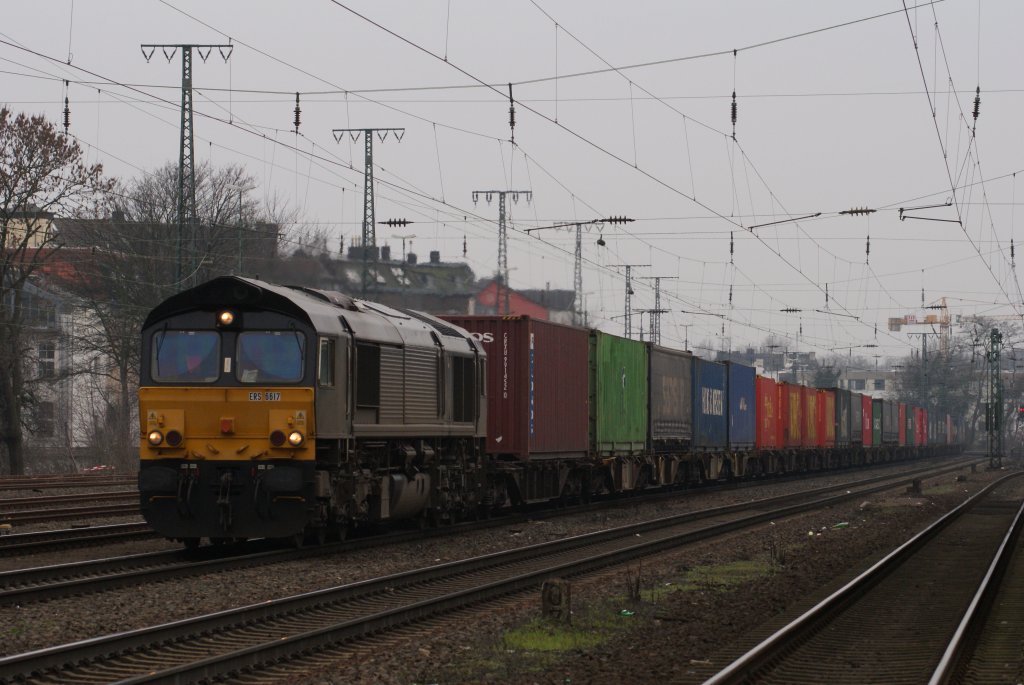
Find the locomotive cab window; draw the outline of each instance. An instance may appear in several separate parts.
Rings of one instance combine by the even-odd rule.
[[[305,339],[301,333],[294,331],[247,331],[239,334],[237,343],[236,360],[237,379],[243,383],[296,382],[302,380],[303,374]]]
[[[219,374],[219,363],[220,337],[217,332],[208,331],[162,330],[154,333],[152,348],[152,376],[155,381],[174,383],[178,382],[211,383],[217,381]]]
[[[335,340],[327,338],[320,338],[319,343],[318,366],[318,385],[322,387],[330,387],[334,386],[335,353]]]

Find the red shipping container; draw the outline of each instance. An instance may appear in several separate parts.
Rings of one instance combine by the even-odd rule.
[[[805,387],[801,386],[802,404],[804,414],[803,419],[803,434],[801,442],[801,446],[806,447],[817,447],[819,441],[818,434],[818,408],[817,389]]]
[[[779,382],[782,435],[781,440],[783,447],[801,447],[804,422],[803,421],[803,410],[802,387],[791,383]]]
[[[949,445],[955,444],[955,435],[953,421],[950,415],[946,415],[946,430],[947,440],[946,444]]]
[[[872,398],[867,395],[862,395],[861,400],[862,404],[861,408],[863,425],[862,426],[862,437],[863,445],[867,447],[872,445]]]
[[[907,422],[906,420],[907,406],[905,403],[899,403],[898,408],[898,446],[906,446],[907,444],[906,426]]]
[[[819,389],[817,393],[817,446],[824,448],[834,448],[836,443],[836,397],[834,391]]]
[[[918,439],[918,432],[917,430],[919,409],[914,406],[908,406],[908,434],[907,439],[910,446],[916,447],[920,446]]]
[[[915,442],[917,446],[925,446],[928,444],[927,437],[927,410],[923,408],[916,408],[915,411],[916,415],[915,428],[916,431]]]
[[[509,455],[527,461],[532,456],[582,456],[588,452],[589,440],[589,334],[588,330],[525,317],[473,316],[450,316],[445,319],[468,330],[482,345],[487,354],[487,451],[493,454]]]
[[[776,449],[781,446],[780,435],[780,426],[779,395],[778,384],[771,378],[757,376],[755,380],[756,408],[755,412],[756,418],[755,445],[756,449]]]

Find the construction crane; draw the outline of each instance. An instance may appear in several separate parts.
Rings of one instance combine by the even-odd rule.
[[[927,326],[931,327],[932,331],[924,331],[908,332],[908,335],[922,335],[922,357],[927,358],[927,335],[935,335],[939,336],[939,354],[947,354],[950,348],[951,321],[945,296],[941,298],[933,304],[925,305],[922,290],[922,310],[937,310],[939,314],[908,314],[901,317],[893,317],[888,319],[888,331],[898,332],[907,327]],[[939,331],[934,331],[937,325]]]

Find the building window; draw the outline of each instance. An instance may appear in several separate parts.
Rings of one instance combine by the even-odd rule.
[[[44,341],[39,344],[38,351],[38,376],[42,378],[52,377],[55,372],[56,345],[54,341]]]
[[[865,379],[854,379],[850,381],[852,390],[865,390]]]
[[[35,409],[35,435],[39,437],[53,437],[54,433],[54,406],[53,402],[39,402]]]
[[[885,390],[885,379],[874,379],[874,390]]]

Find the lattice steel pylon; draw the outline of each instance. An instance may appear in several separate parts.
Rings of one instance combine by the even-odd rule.
[[[361,134],[364,138],[364,210],[362,226],[362,261],[361,294],[365,298],[368,287],[368,261],[371,255],[376,262],[378,258],[376,247],[375,226],[375,205],[373,185],[374,181],[373,168],[373,136],[375,132],[383,143],[389,134],[393,133],[396,139],[400,142],[405,133],[405,128],[343,128],[341,129],[331,129],[335,139],[339,144],[347,132],[355,142]]]
[[[621,264],[612,266],[620,266],[625,268],[625,296],[624,319],[624,335],[627,339],[632,337],[632,313],[631,302],[634,292],[631,285],[632,277],[632,269],[635,267],[647,267],[652,266],[649,264]]]
[[[986,425],[988,436],[988,444],[989,464],[990,468],[998,468],[1002,467],[1003,441],[1003,412],[1001,367],[1002,333],[997,329],[993,328],[990,333],[988,344],[986,348],[986,359],[989,367],[988,392],[989,401],[986,413]]]
[[[506,315],[510,314],[510,298],[509,275],[507,256],[507,215],[506,196],[511,194],[513,202],[517,202],[521,194],[529,202],[532,198],[532,191],[524,190],[481,190],[472,192],[473,203],[477,203],[481,194],[485,195],[485,200],[490,204],[495,194],[499,198],[499,232],[497,266],[497,277],[504,292],[504,312],[498,312]],[[495,306],[497,311],[498,292],[496,298]]]
[[[664,279],[676,279],[676,276],[649,276],[643,278],[655,281],[654,282],[655,297],[653,309],[648,310],[651,316],[650,333],[650,340],[656,344],[661,344],[661,331],[660,318],[662,313],[668,313],[670,310],[662,308],[661,303],[660,282]]]
[[[140,44],[140,50],[148,63],[159,47],[169,64],[177,52],[181,49],[182,61],[182,79],[181,118],[176,215],[177,225],[177,246],[176,281],[181,287],[187,282],[194,282],[199,265],[196,248],[197,216],[194,153],[193,103],[192,84],[192,52],[196,49],[204,64],[215,47],[226,63],[233,52],[233,44]],[[186,234],[188,244],[187,277],[184,270]]]

